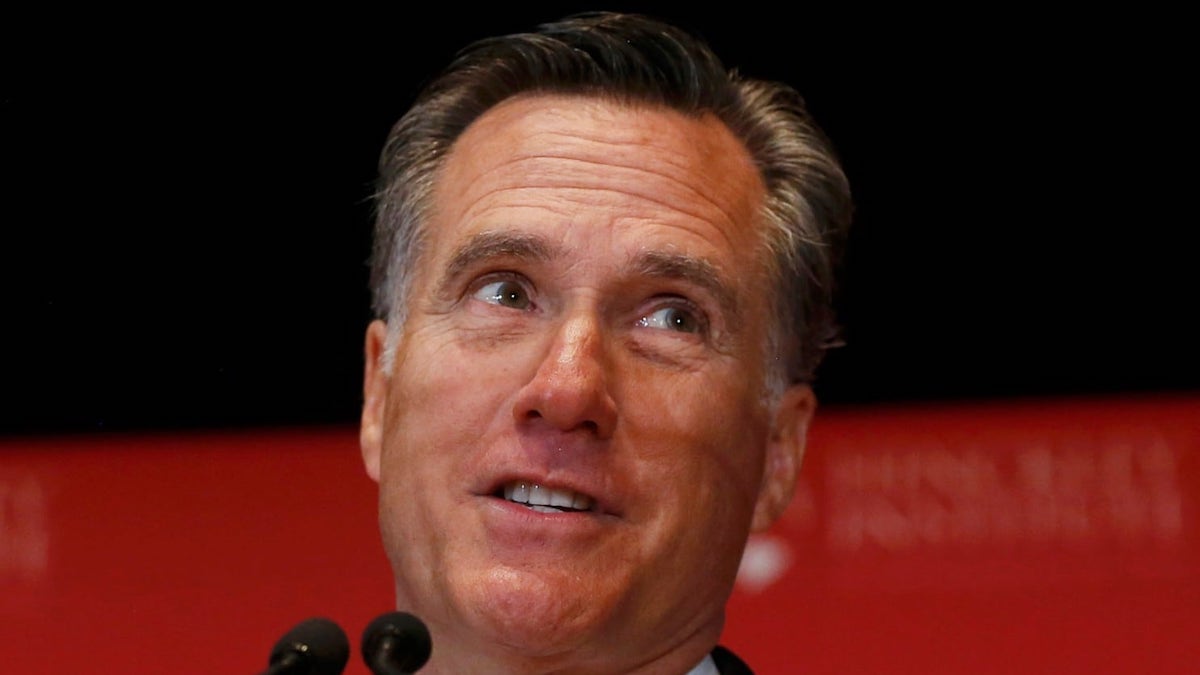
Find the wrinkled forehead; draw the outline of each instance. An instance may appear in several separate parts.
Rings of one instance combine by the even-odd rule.
[[[470,237],[476,232],[460,231],[523,222],[534,208],[552,212],[565,223],[590,218],[597,232],[629,225],[659,224],[668,240],[680,232],[693,234],[735,255],[758,250],[758,223],[765,194],[762,180],[745,147],[716,116],[689,116],[666,108],[626,104],[575,95],[528,95],[504,101],[479,118],[457,140],[440,171],[434,193],[436,239]],[[643,228],[642,235],[655,233],[655,228]]]
[[[704,194],[722,198],[761,199],[762,181],[745,146],[722,121],[712,114],[693,116],[662,106],[621,102],[582,95],[554,94],[528,94],[502,101],[478,118],[460,136],[451,151],[449,164],[463,166],[464,154],[471,162],[510,161],[552,149],[556,155],[613,167],[630,166],[694,184]]]

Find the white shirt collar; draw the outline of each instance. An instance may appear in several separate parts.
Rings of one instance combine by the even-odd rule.
[[[685,675],[719,675],[719,672],[711,656],[712,655],[706,655],[704,659]]]

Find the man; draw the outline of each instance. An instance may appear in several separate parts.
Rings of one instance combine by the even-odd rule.
[[[830,304],[834,259],[851,211],[848,186],[828,144],[791,88],[731,75],[703,43],[677,28],[637,16],[587,13],[540,27],[536,32],[481,41],[463,51],[394,127],[382,155],[372,283],[378,320],[368,327],[361,443],[367,472],[379,485],[379,525],[395,578],[396,605],[428,623],[434,648],[425,673],[629,673],[674,675],[750,671],[719,644],[724,613],[748,534],[771,526],[791,498],[815,401],[808,383],[835,331]]]

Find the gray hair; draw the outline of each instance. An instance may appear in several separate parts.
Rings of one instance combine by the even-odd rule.
[[[748,150],[763,179],[767,194],[761,215],[777,320],[766,357],[772,361],[772,390],[791,382],[811,381],[828,348],[835,345],[840,331],[833,313],[834,276],[853,210],[848,182],[828,139],[812,118],[800,93],[782,83],[752,79],[726,68],[702,38],[648,16],[591,11],[539,26],[535,31],[481,39],[464,48],[441,74],[424,88],[406,114],[393,126],[380,157],[370,284],[374,314],[391,324],[383,366],[390,371],[396,337],[408,310],[401,296],[423,247],[423,224],[431,206],[435,180],[453,143],[468,126],[496,104],[520,94],[575,94],[626,103],[666,107],[690,115],[712,114],[727,125]]]

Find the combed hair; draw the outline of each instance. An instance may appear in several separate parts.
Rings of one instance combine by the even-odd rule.
[[[801,95],[787,84],[743,77],[725,65],[702,39],[680,28],[644,15],[589,11],[539,26],[535,31],[481,39],[460,51],[448,66],[419,93],[412,107],[392,128],[380,157],[370,284],[374,313],[391,324],[384,367],[390,369],[396,334],[406,317],[406,299],[399,297],[423,248],[423,224],[431,206],[435,182],[451,146],[469,125],[494,106],[514,96],[532,94],[565,94],[599,98],[619,103],[665,107],[693,116],[712,114],[725,123],[744,144],[763,178],[767,193],[761,219],[777,318],[768,355],[777,388],[789,382],[811,381],[826,352],[840,337],[833,309],[834,277],[853,209],[848,182],[828,138],[813,120]]]

